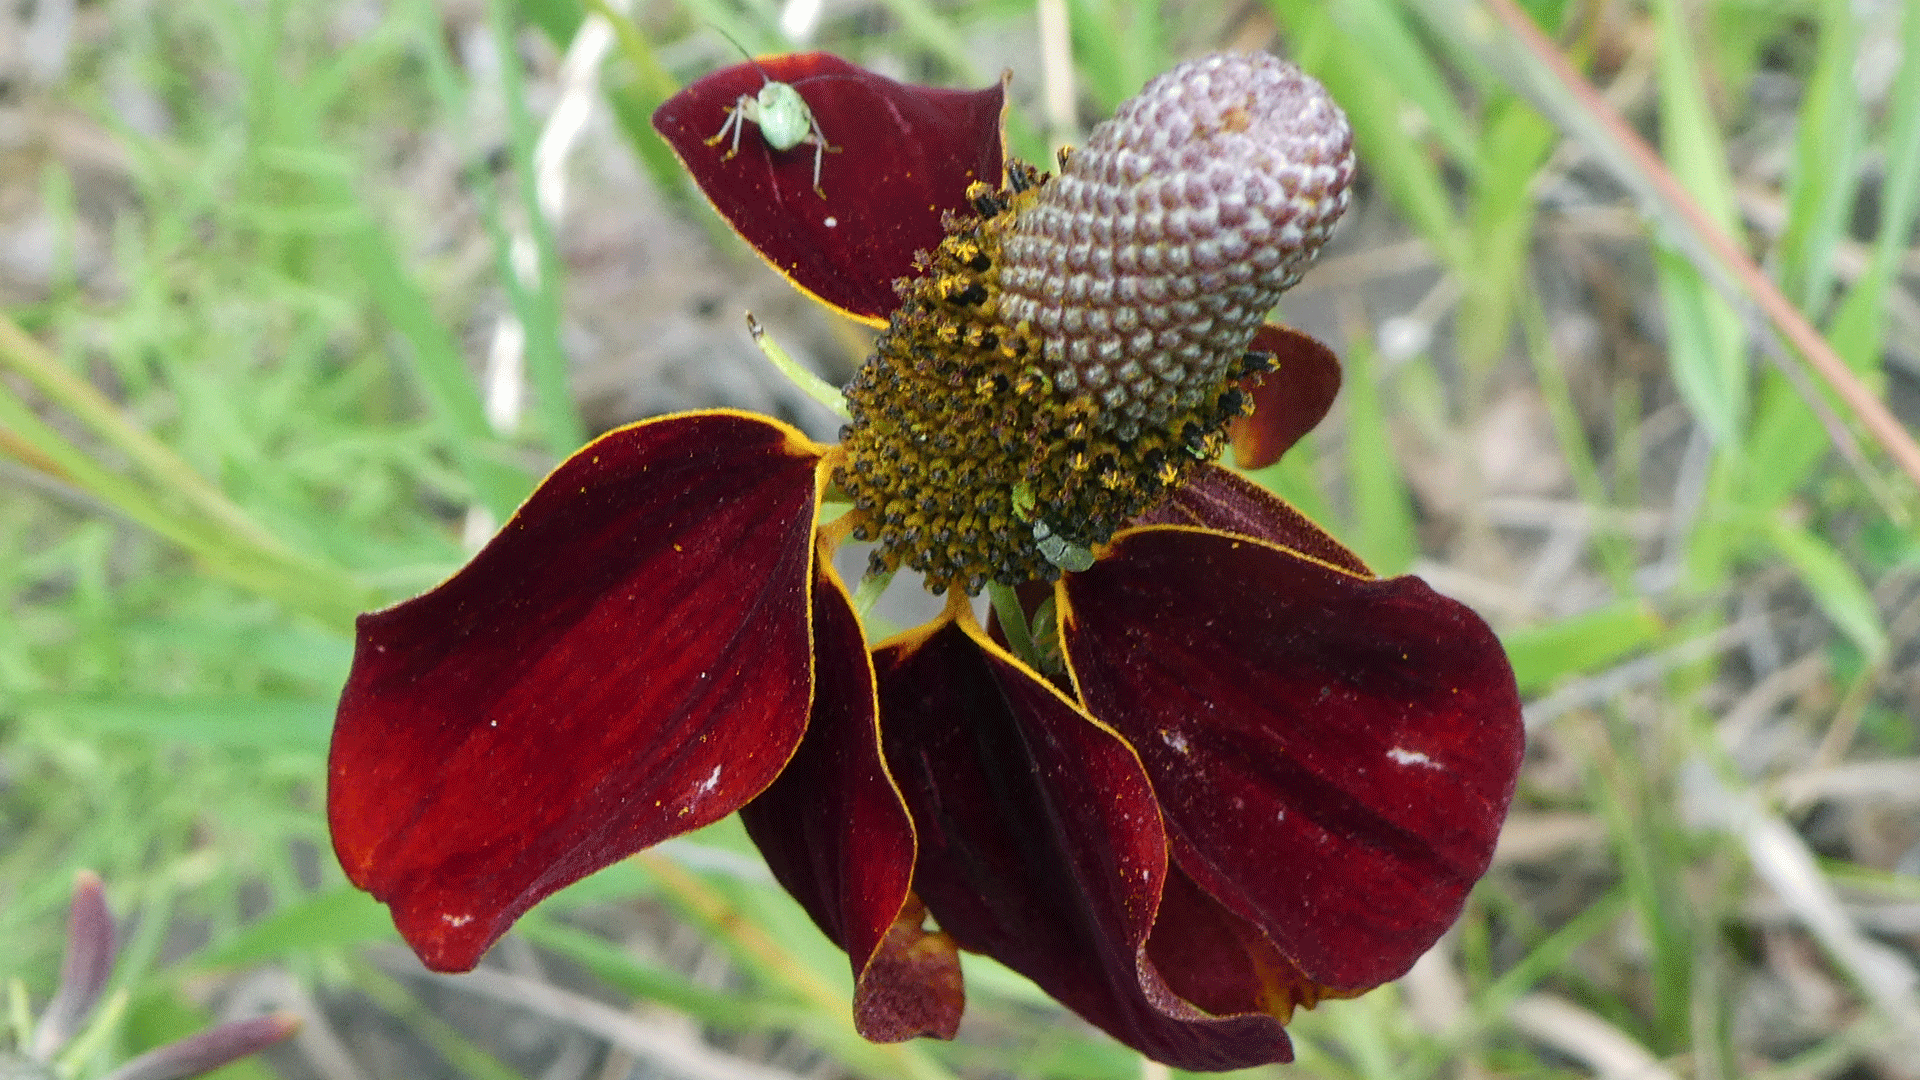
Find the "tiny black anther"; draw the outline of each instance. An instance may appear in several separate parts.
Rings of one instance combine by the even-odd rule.
[[[1015,159],[1010,159],[1007,164],[1007,185],[1015,195],[1037,187],[1046,180],[1036,167]]]
[[[970,269],[978,273],[983,273],[992,268],[992,259],[983,252],[974,256],[967,264]]]
[[[1274,371],[1278,369],[1278,360],[1274,354],[1261,350],[1248,350],[1242,357],[1235,376],[1242,377]]]

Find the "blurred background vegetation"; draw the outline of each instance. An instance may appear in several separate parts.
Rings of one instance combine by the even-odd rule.
[[[1162,1077],[991,963],[969,966],[970,1011],[960,1042],[871,1048],[850,1034],[845,963],[775,886],[731,822],[580,883],[530,916],[473,978],[427,977],[332,862],[321,813],[326,742],[355,612],[412,594],[448,574],[547,469],[594,430],[667,410],[725,404],[776,413],[829,437],[834,424],[758,361],[739,317],[749,307],[794,351],[837,380],[864,356],[865,334],[802,301],[715,221],[645,124],[660,99],[738,54],[818,46],[915,82],[979,87],[1012,70],[1014,149],[1042,161],[1175,60],[1218,48],[1273,49],[1318,74],[1351,114],[1362,159],[1356,209],[1282,313],[1337,346],[1348,378],[1332,419],[1263,478],[1389,573],[1414,572],[1481,611],[1507,640],[1529,704],[1530,758],[1498,858],[1457,929],[1401,983],[1297,1018],[1298,1065],[1246,1075],[1338,1077],[1920,1077],[1920,501],[1895,439],[1816,366],[1845,369],[1910,427],[1920,422],[1920,5],[1913,0],[1527,0],[1523,17],[1502,0],[830,0],[636,0],[0,0],[0,968],[39,1008],[53,985],[74,870],[97,869],[129,931],[118,976],[125,1011],[71,1066],[82,1075],[221,1016],[283,1006],[307,1017],[301,1038],[231,1076],[600,1077]],[[1597,96],[1554,76],[1559,56]]]

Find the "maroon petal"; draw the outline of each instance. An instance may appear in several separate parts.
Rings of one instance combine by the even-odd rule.
[[[1213,1013],[1263,1012],[1288,1021],[1295,1006],[1311,1007],[1328,996],[1344,996],[1311,982],[1259,929],[1230,911],[1198,887],[1177,863],[1169,871],[1158,917],[1146,949],[1168,984],[1183,998]]]
[[[1366,577],[1374,575],[1356,555],[1289,504],[1257,484],[1214,464],[1199,464],[1190,473],[1187,482],[1133,521],[1134,525],[1174,525],[1191,526],[1260,539]]]
[[[755,416],[719,412],[682,415],[620,429],[592,443],[556,469],[496,537],[458,574],[423,596],[361,618],[354,662],[338,713],[329,762],[329,819],[337,855],[352,881],[389,904],[399,929],[429,968],[467,970],[514,919],[544,896],[634,851],[729,815],[767,786],[791,755],[804,730],[812,684],[808,605],[819,448],[789,427]]]
[[[857,616],[825,557],[816,561],[813,623],[816,659],[814,700],[806,736],[778,780],[740,812],[743,822],[777,879],[810,913],[823,932],[848,952],[857,984],[855,1015],[861,1034],[874,1041],[894,1042],[922,1035],[952,1038],[964,1006],[957,955],[950,938],[921,931],[924,909],[908,896],[915,854],[914,827],[882,760],[873,671]]]
[[[1278,1020],[1270,1015],[1208,1016],[1182,1000],[1165,984],[1145,950],[1167,871],[1165,836],[1151,788],[1132,749],[986,640],[977,627],[948,622],[876,651],[887,760],[907,799],[921,838],[914,886],[944,930],[966,948],[985,953],[1030,977],[1055,998],[1147,1056],[1186,1069],[1222,1070],[1291,1059],[1290,1045]]]
[[[1001,180],[1004,83],[971,93],[901,84],[822,52],[771,57],[715,72],[684,89],[657,109],[652,121],[718,211],[768,262],[804,291],[857,318],[879,325],[898,304],[892,280],[913,274],[913,254],[936,247],[943,237],[942,212],[971,213],[964,192],[975,180],[998,186]],[[708,145],[741,97],[753,98],[769,78],[796,86],[833,151],[821,157],[820,190],[814,190],[815,143],[776,152],[750,123],[731,158],[732,132],[718,145]]]
[[[1364,579],[1249,539],[1188,529],[1150,528],[1123,534],[1089,571],[1065,578],[1063,625],[1072,672],[1088,709],[1135,745],[1154,782],[1178,862],[1207,893],[1260,929],[1316,984],[1342,990],[1371,987],[1401,975],[1456,918],[1468,890],[1487,867],[1524,751],[1519,702],[1511,670],[1493,633],[1473,613],[1412,578]]]
[[[1247,378],[1241,386],[1250,393],[1254,403],[1253,414],[1231,421],[1228,431],[1237,466],[1251,470],[1270,466],[1325,417],[1342,383],[1339,360],[1329,348],[1304,332],[1269,323],[1258,331],[1249,349],[1273,354],[1279,365],[1278,370]]]

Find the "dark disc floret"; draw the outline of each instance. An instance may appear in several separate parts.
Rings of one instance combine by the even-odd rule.
[[[1316,252],[1345,206],[1353,169],[1350,129],[1322,87],[1291,64],[1258,54],[1214,56],[1186,63],[1155,79],[1063,163],[1058,179],[1014,163],[1000,191],[978,184],[967,195],[978,214],[949,218],[943,243],[919,260],[920,275],[896,283],[903,299],[875,352],[846,391],[853,419],[842,435],[848,459],[833,478],[856,504],[856,537],[877,541],[873,569],[922,571],[933,591],[1052,579],[1091,560],[1091,550],[1181,481],[1190,465],[1220,455],[1226,423],[1249,408],[1235,381],[1268,362],[1246,350],[1266,313]]]

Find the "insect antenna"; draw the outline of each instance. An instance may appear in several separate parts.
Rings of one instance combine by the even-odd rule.
[[[735,48],[749,64],[753,66],[762,76],[764,82],[769,83],[775,82],[763,66],[759,64],[757,60],[740,42],[724,29],[716,24],[708,23],[709,27],[721,36]]]

